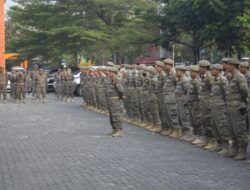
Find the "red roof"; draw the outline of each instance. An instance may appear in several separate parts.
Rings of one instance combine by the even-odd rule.
[[[134,61],[134,64],[152,64],[156,62],[156,61],[160,59],[160,57],[142,57],[144,58],[139,58]]]

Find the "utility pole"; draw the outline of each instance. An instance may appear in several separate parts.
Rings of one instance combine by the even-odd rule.
[[[4,56],[5,52],[5,24],[4,13],[5,15],[4,6],[5,0],[0,0],[0,67],[6,68],[5,67],[5,60]]]

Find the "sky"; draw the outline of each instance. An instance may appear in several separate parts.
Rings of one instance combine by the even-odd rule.
[[[9,8],[13,5],[13,1],[11,0],[7,0],[5,4],[5,10],[9,10]]]

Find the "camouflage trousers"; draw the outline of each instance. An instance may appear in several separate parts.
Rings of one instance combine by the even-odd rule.
[[[17,91],[16,95],[16,99],[22,100],[20,99],[25,99],[25,84],[21,83],[23,84],[17,84],[17,89],[16,89]]]
[[[65,86],[66,88],[66,97],[69,98],[74,98],[74,86],[72,85],[67,85]]]
[[[41,98],[41,94],[42,96],[42,98],[47,98],[46,97],[46,85],[37,85],[36,92],[36,98],[39,99]]]
[[[215,106],[211,107],[211,123],[213,135],[215,139],[216,139],[219,144],[228,144],[229,138],[229,125],[228,118],[226,112],[226,107],[224,106],[213,107]]]
[[[202,127],[200,132],[201,136],[212,137],[213,137],[211,123],[211,112],[209,98],[201,98],[201,100],[199,100],[199,108],[201,120]]]
[[[140,112],[141,117],[141,121],[144,123],[145,123],[147,122],[146,111],[147,98],[141,90],[138,95],[139,95]]]
[[[200,119],[199,105],[198,101],[193,101],[195,102],[190,102],[188,103],[188,107],[190,115],[191,124],[193,128],[193,131],[194,135],[198,135],[200,136],[202,135],[201,130],[202,132],[202,127]]]
[[[36,93],[37,87],[35,81],[32,81],[32,94],[33,98],[37,96],[36,95],[37,91]]]
[[[103,110],[107,110],[107,101],[105,95],[105,89],[102,87],[98,87],[97,90],[98,107],[99,109]]]
[[[174,94],[166,95],[165,93],[164,98],[164,102],[165,112],[164,125],[164,129],[170,129],[168,128],[174,129],[178,129],[180,128],[178,116],[178,112],[176,103]]]
[[[176,103],[178,112],[178,116],[180,127],[181,127],[183,131],[190,130],[191,125],[190,122],[190,115],[188,107],[188,105],[184,104],[184,102],[185,96],[181,96],[183,95],[180,96],[176,96]]]
[[[0,99],[1,97],[2,96],[3,96],[3,100],[7,100],[7,87],[5,82],[1,83],[0,84]]]
[[[97,101],[96,92],[94,87],[90,87],[90,98],[89,96],[90,100],[90,104],[94,107],[97,107]]]
[[[159,124],[160,122],[159,112],[157,96],[154,94],[147,94],[147,98],[145,104],[146,102],[145,106],[146,118],[147,122],[154,124]]]
[[[140,111],[140,107],[138,94],[136,90],[134,88],[131,92],[130,90],[130,104],[131,118],[139,120],[141,119]]]
[[[56,94],[56,98],[58,99],[62,99],[63,97],[63,90],[62,83],[58,83],[60,84],[56,84],[56,90],[55,88]]]
[[[11,98],[15,100],[16,98],[16,85],[17,84],[13,83],[11,85]]]
[[[229,118],[229,122],[230,130],[229,128],[230,137],[232,141],[232,146],[235,148],[246,148],[248,144],[248,136],[247,138],[248,133],[246,123],[246,118],[247,116],[245,107],[240,107],[236,105],[234,106],[228,106],[227,111]]]
[[[122,130],[122,105],[123,105],[121,100],[117,97],[108,97],[107,99],[109,115],[110,119],[110,123],[113,130]]]
[[[158,110],[159,114],[159,117],[161,122],[161,126],[162,130],[168,129],[167,128],[166,113],[166,106],[164,102],[164,97],[163,93],[157,93],[158,106],[159,112]]]

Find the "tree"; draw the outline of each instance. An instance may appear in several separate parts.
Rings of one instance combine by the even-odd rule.
[[[156,10],[154,5],[144,0],[73,0],[68,1],[62,0],[49,1],[45,0],[37,1],[39,0],[15,0],[19,4],[12,8],[9,14],[11,21],[17,25],[21,36],[12,46],[18,47],[16,49],[29,57],[41,56],[47,59],[58,58],[64,54],[72,54],[75,58],[76,65],[78,54],[97,49],[103,52],[107,51],[114,52],[117,58],[117,63],[121,63],[121,52],[127,52],[131,46],[143,47],[146,43],[152,43],[154,37],[157,32],[156,28],[145,20],[145,16],[149,11]]]
[[[249,48],[249,37],[243,35],[246,30],[242,27],[243,23],[239,22],[239,18],[246,24],[247,16],[242,17],[242,15],[249,15],[249,1],[247,0],[240,1],[226,0],[203,0],[199,1],[195,0],[165,0],[165,6],[159,19],[161,26],[164,31],[164,34],[160,40],[160,43],[169,48],[174,43],[181,44],[190,48],[193,52],[194,62],[197,63],[200,58],[200,52],[202,49],[213,48],[217,48],[222,51],[225,51],[227,55],[231,55],[236,51],[240,56],[243,48]]]

